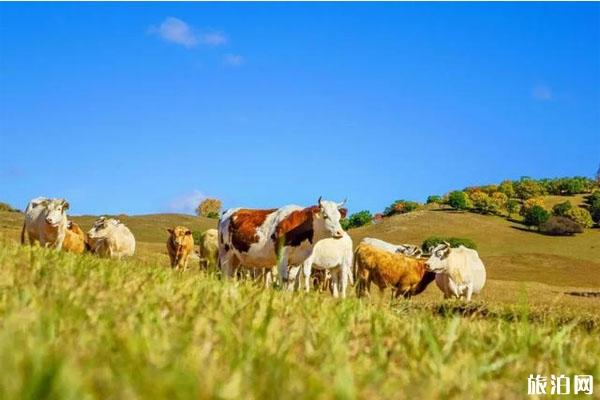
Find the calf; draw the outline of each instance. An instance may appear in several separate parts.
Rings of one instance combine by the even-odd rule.
[[[417,258],[409,257],[399,253],[392,253],[361,242],[354,254],[354,262],[357,273],[357,295],[360,297],[365,294],[369,295],[371,283],[374,282],[382,292],[388,286],[395,288],[394,296],[397,297],[401,295],[408,298],[414,295],[421,293],[434,278],[435,273],[427,273],[425,266],[425,261]]]
[[[181,226],[175,226],[177,227],[167,229],[169,236],[167,240],[167,248],[170,259],[171,267],[177,269],[186,269],[189,256],[194,248],[194,243],[192,233],[188,228]]]
[[[66,236],[67,226],[67,218],[66,211],[69,207],[69,203],[63,199],[52,199],[40,197],[30,201],[25,211],[25,219],[21,234],[21,244],[25,243],[26,232],[31,246],[37,241],[43,247],[47,247],[57,249],[61,249]]]
[[[200,269],[209,269],[213,270],[217,267],[218,253],[218,233],[217,229],[208,229],[200,235],[199,245]]]
[[[66,235],[62,247],[62,249],[68,252],[76,253],[78,254],[83,253],[86,248],[86,235],[76,223],[68,220]]]

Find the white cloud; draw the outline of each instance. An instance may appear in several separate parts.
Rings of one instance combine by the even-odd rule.
[[[536,100],[541,101],[548,101],[553,99],[553,94],[552,89],[548,86],[543,84],[539,84],[535,86],[534,86],[531,93],[532,97]]]
[[[207,196],[198,190],[194,190],[191,192],[175,198],[170,201],[167,207],[169,211],[181,213],[194,214],[197,207],[201,201],[207,197]]]
[[[195,47],[198,43],[198,39],[190,25],[180,19],[173,17],[167,17],[160,25],[159,27],[151,27],[149,30],[150,33],[156,34],[166,41],[182,45],[188,48]]]
[[[205,33],[201,35],[201,42],[204,44],[212,46],[218,46],[226,44],[228,42],[228,38],[227,37],[224,33],[220,32],[208,32],[210,33]]]
[[[243,64],[245,60],[244,59],[241,55],[230,54],[226,54],[223,58],[223,64],[229,66],[239,66]]]

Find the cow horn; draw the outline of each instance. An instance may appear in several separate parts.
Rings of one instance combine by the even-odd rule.
[[[338,207],[339,208],[343,207],[346,203],[347,202],[347,198],[345,198],[342,202],[337,205]]]
[[[450,243],[446,241],[443,241],[443,245],[444,243],[447,247],[451,247]]]
[[[322,196],[320,196],[318,200],[318,204],[321,208],[322,206]]]

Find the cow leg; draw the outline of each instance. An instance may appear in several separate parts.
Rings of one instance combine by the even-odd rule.
[[[304,279],[305,292],[308,293],[310,290],[310,283],[312,271],[312,263],[306,261],[303,265],[303,269],[302,271]]]
[[[333,269],[332,268],[331,277],[332,294],[334,298],[338,298],[339,296],[339,289],[340,273],[340,269],[341,268],[337,267]]]
[[[348,284],[349,278],[350,268],[348,268],[344,265],[343,265],[339,267],[340,271],[339,273],[340,275],[340,284],[341,296],[342,298],[346,298],[346,292]]]
[[[473,292],[473,286],[474,285],[470,284],[467,286],[466,297],[467,302],[471,301],[472,296]]]
[[[288,290],[293,290],[297,289],[299,281],[299,277],[301,268],[301,266],[296,265],[294,266],[290,266],[288,269]]]
[[[288,277],[289,279],[288,270],[288,258],[284,248],[279,253],[278,261],[278,265],[279,279],[281,284],[281,288],[287,290],[288,288]]]

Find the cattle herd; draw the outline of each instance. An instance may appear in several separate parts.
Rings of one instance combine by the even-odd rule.
[[[217,229],[209,229],[199,236],[200,268],[219,272],[225,278],[247,278],[259,280],[266,288],[272,286],[276,274],[278,286],[286,290],[303,289],[308,292],[315,284],[330,290],[334,297],[345,297],[348,285],[355,285],[358,296],[368,295],[372,282],[382,290],[391,287],[395,296],[410,297],[420,293],[434,280],[446,298],[452,297],[469,299],[484,287],[486,276],[485,268],[476,251],[465,247],[451,248],[449,244],[443,243],[428,250],[425,256],[418,246],[406,244],[396,245],[374,238],[364,238],[354,250],[352,240],[339,223],[346,216],[345,201],[340,203],[319,199],[316,205],[307,207],[291,205],[276,209],[255,209],[237,208],[226,210],[221,216]],[[88,251],[101,257],[121,259],[135,253],[135,239],[131,231],[121,222],[114,218],[99,217],[86,235],[78,225],[67,218],[68,201],[40,197],[29,201],[20,240],[23,245],[27,234],[30,245],[38,242],[41,246],[77,253]],[[186,269],[194,249],[194,240],[191,230],[182,226],[168,228],[167,248],[171,267],[178,270]]]

